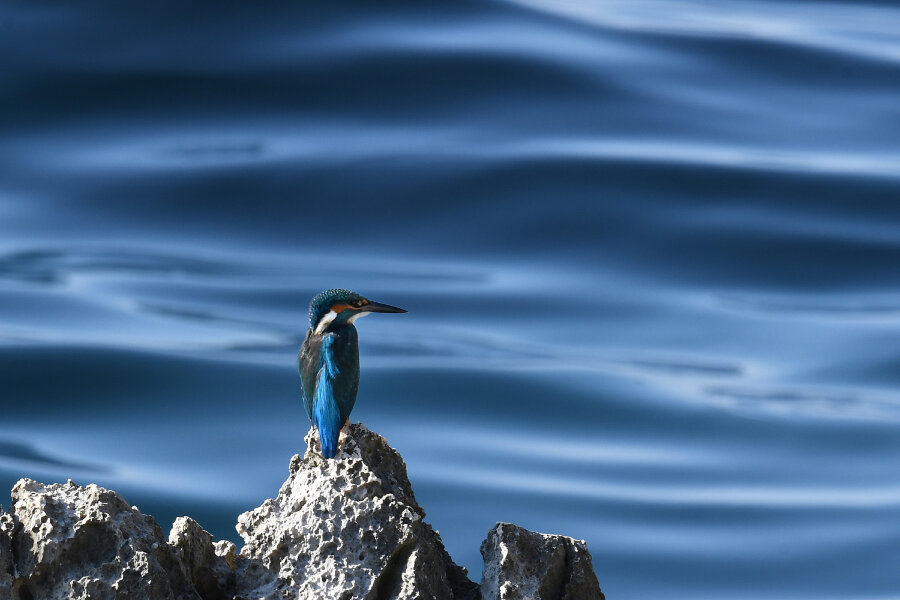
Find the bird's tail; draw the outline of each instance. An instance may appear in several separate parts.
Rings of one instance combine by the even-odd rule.
[[[322,455],[326,459],[333,458],[337,452],[339,434],[342,426],[340,411],[334,396],[332,383],[338,372],[330,356],[330,346],[325,346],[327,354],[319,373],[314,401],[313,421],[319,433]]]
[[[327,459],[334,458],[337,452],[339,435],[341,427],[339,417],[336,413],[334,418],[329,418],[330,414],[321,419],[318,419],[316,424],[319,432],[322,456]]]

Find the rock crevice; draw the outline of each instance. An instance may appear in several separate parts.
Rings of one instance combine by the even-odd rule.
[[[477,600],[590,600],[603,599],[585,543],[561,536],[539,534],[502,522],[490,531],[481,548],[485,563],[482,585],[471,582],[465,569],[455,564],[444,548],[440,535],[424,520],[425,512],[417,503],[401,456],[380,436],[354,423],[336,460],[323,460],[317,450],[318,440],[311,430],[306,455],[292,457],[289,476],[275,497],[238,517],[237,530],[245,541],[240,553],[231,541],[215,541],[193,518],[181,517],[174,522],[167,540],[155,520],[127,503],[118,493],[91,484],[83,487],[73,483],[46,485],[24,478],[13,487],[10,511],[0,514],[0,600],[309,600]]]

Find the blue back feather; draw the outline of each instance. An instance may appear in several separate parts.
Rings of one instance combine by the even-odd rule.
[[[334,395],[333,383],[340,372],[334,358],[332,347],[336,336],[332,335],[325,335],[322,342],[320,356],[320,366],[317,377],[313,411],[313,421],[319,432],[322,449],[322,457],[327,458],[332,458],[336,455],[338,438],[342,422],[339,407]]]

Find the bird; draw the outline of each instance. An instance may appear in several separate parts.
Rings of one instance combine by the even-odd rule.
[[[374,312],[385,313],[407,313],[404,309],[370,300],[357,293],[343,289],[329,289],[318,294],[312,298],[309,308],[309,328],[298,355],[298,368],[301,380],[301,393],[306,414],[319,433],[322,457],[326,459],[334,458],[339,448],[340,431],[347,422],[356,400],[360,373],[359,364],[358,334],[354,324],[356,320]]]

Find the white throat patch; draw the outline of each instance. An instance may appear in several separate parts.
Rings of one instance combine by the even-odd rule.
[[[372,313],[368,312],[358,312],[350,317],[347,321],[351,324],[353,324],[355,320],[367,316]]]
[[[323,332],[332,321],[337,317],[337,313],[334,311],[330,311],[322,317],[318,323],[314,331],[314,334],[319,335]]]

